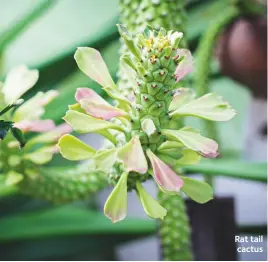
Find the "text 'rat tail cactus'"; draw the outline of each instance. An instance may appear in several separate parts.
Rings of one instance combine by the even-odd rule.
[[[103,135],[111,144],[110,148],[97,151],[71,135],[64,135],[59,141],[58,145],[63,156],[70,160],[81,160],[90,159],[90,165],[92,169],[104,172],[107,176],[109,182],[115,186],[104,207],[104,214],[114,222],[124,219],[126,215],[127,205],[127,191],[135,190],[148,216],[162,219],[166,214],[166,210],[144,190],[142,183],[152,177],[163,192],[172,195],[178,194],[182,191],[194,200],[200,203],[204,203],[212,199],[213,193],[209,184],[179,175],[181,167],[199,162],[201,156],[214,159],[218,154],[218,146],[216,142],[203,136],[197,131],[190,127],[184,127],[178,130],[176,128],[176,123],[186,116],[193,116],[215,121],[227,121],[235,115],[235,111],[220,97],[212,93],[196,99],[190,89],[179,87],[179,81],[193,69],[193,58],[188,50],[178,48],[183,33],[170,31],[166,32],[162,27],[159,31],[146,29],[143,34],[137,34],[135,42],[123,26],[119,25],[119,31],[130,53],[121,55],[122,66],[131,81],[135,97],[132,102],[122,95],[113,81],[99,52],[93,48],[79,47],[75,55],[75,59],[80,69],[92,79],[99,83],[111,98],[115,99],[115,104],[111,105],[100,97],[96,92],[87,88],[78,88],[76,94],[77,104],[71,105],[64,118],[67,123],[76,131],[80,133],[94,132]]]

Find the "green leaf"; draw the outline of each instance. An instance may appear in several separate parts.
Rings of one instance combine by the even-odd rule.
[[[167,210],[160,205],[154,198],[145,191],[140,182],[137,182],[136,185],[139,198],[143,206],[144,210],[148,216],[155,219],[159,218],[162,219],[166,216],[167,212]]]
[[[205,157],[214,158],[218,155],[218,146],[216,142],[215,141],[208,138],[202,136],[198,133],[191,129],[185,128],[178,130],[167,130],[169,129],[162,130],[162,134],[167,135],[168,139],[183,143],[184,145],[190,149],[199,153],[203,156]]]
[[[187,88],[181,88],[177,89],[175,94],[169,106],[169,111],[171,111],[175,110],[180,107],[188,103],[194,99],[195,95],[193,91],[191,89]]]
[[[132,171],[137,172],[141,174],[145,174],[148,170],[148,166],[147,161],[142,148],[139,138],[137,136],[133,136],[131,140],[118,150],[118,158],[123,161],[124,165],[124,166],[128,172]]]
[[[18,183],[23,179],[23,175],[17,172],[13,171],[9,171],[7,174],[6,179],[6,185],[14,185]]]
[[[116,87],[111,77],[107,67],[104,61],[103,60],[101,55],[96,49],[87,47],[78,47],[78,49],[75,54],[74,57],[80,70],[83,72],[93,80],[100,84],[101,86],[106,87],[110,87],[114,88]]]
[[[194,179],[192,179],[188,177],[182,177],[184,176],[180,177],[183,179],[184,183],[183,187],[181,189],[184,193],[190,197],[190,198],[199,203],[205,203],[212,199],[213,199],[213,190],[210,185],[204,182]]]
[[[29,153],[24,155],[24,159],[29,160],[34,163],[38,165],[42,165],[49,162],[52,158],[54,153],[54,147],[52,146],[45,146],[47,147],[43,147],[37,150],[32,153]]]
[[[18,188],[14,185],[7,185],[6,182],[6,175],[0,174],[0,197],[9,195],[14,194],[18,192]]]
[[[102,212],[95,211],[72,206],[70,205],[48,208],[41,210],[34,211],[30,213],[22,213],[4,217],[0,219],[0,241],[11,241],[23,239],[43,238],[46,237],[56,236],[77,235],[77,234],[86,235],[90,234],[93,235],[100,234],[104,235],[125,234],[150,234],[155,232],[156,228],[155,222],[142,219],[127,219],[119,223],[113,224],[104,216]]]
[[[91,158],[95,154],[96,150],[93,148],[82,142],[82,141],[75,137],[67,134],[61,137],[58,143],[58,147],[60,148],[60,152],[62,156],[70,160],[76,161],[79,160],[83,160]]]
[[[17,100],[25,93],[35,85],[39,77],[39,73],[38,70],[32,70],[28,69],[25,65],[21,65],[13,68],[9,71],[1,91],[4,95],[4,98],[7,105],[16,103]]]
[[[94,165],[95,163],[95,168],[96,170],[100,170],[104,172],[110,172],[113,166],[117,159],[117,148],[113,148],[102,151],[98,151],[96,155],[93,157]]]
[[[179,150],[177,149],[181,148],[185,146],[180,142],[176,141],[167,141],[169,140],[166,141],[160,145],[158,149],[156,149],[160,152],[164,152],[168,151],[172,150],[171,151],[175,149],[175,150]]]
[[[108,218],[112,220],[113,223],[123,220],[125,218],[127,210],[127,185],[128,173],[123,173],[120,178],[112,192],[106,201],[104,208],[104,213]]]
[[[114,129],[119,131],[123,131],[122,127],[111,122],[106,121],[98,119],[95,118],[90,116],[76,111],[70,110],[69,109],[63,119],[70,125],[71,125],[74,130],[80,133],[88,133],[93,132],[97,133],[99,131],[110,129]]]
[[[199,163],[201,159],[201,156],[193,150],[186,148],[181,151],[182,153],[182,157],[175,162],[176,167],[178,164],[179,166],[192,165]]]
[[[197,99],[185,104],[177,106],[176,109],[174,106],[174,112],[170,113],[170,116],[180,117],[181,116],[193,116],[203,118],[208,120],[217,121],[227,121],[231,119],[231,118],[235,116],[236,112],[227,102],[223,101],[222,97],[217,95],[214,93],[209,93]]]

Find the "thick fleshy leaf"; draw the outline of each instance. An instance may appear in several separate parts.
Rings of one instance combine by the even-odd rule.
[[[106,87],[115,87],[115,84],[112,79],[109,72],[107,67],[100,53],[96,50],[92,48],[86,47],[78,47],[78,48],[74,56],[78,66],[82,72],[83,72],[93,80],[100,84],[101,86]]]
[[[42,165],[51,161],[54,153],[55,153],[55,147],[53,146],[49,146],[47,147],[43,147],[37,150],[32,153],[26,154],[24,155],[24,159],[28,160],[38,165]]]
[[[138,195],[141,202],[143,206],[144,210],[149,217],[156,219],[162,219],[166,216],[167,212],[167,210],[160,205],[152,196],[148,194],[142,186],[140,182],[137,182],[136,185]]]
[[[42,115],[43,115],[45,111],[44,107],[59,95],[58,91],[54,90],[50,90],[50,91],[43,93],[45,92],[38,92],[35,96],[28,100],[16,110],[14,114],[13,119],[14,122],[18,122],[24,120],[39,120]]]
[[[178,57],[179,55],[178,59],[182,59],[179,63],[176,69],[175,73],[176,77],[176,81],[179,81],[185,76],[189,73],[193,71],[193,58],[189,50],[185,49],[179,49],[177,53]]]
[[[147,161],[142,148],[139,138],[135,135],[129,142],[118,151],[118,158],[122,160],[124,164],[124,165],[128,172],[133,171],[135,171],[142,174],[146,173],[148,169],[148,166]]]
[[[107,103],[108,104],[99,104],[91,101],[87,99],[84,99],[80,100],[81,107],[90,115],[94,117],[103,119],[104,120],[108,120],[115,117],[124,117],[129,115],[124,111],[118,108],[112,106]]]
[[[182,177],[184,184],[181,190],[193,200],[199,203],[205,203],[212,199],[213,199],[213,190],[210,185],[202,181],[201,181],[187,177]]]
[[[23,175],[20,173],[14,171],[10,171],[7,173],[6,180],[5,184],[8,185],[14,185],[18,183],[23,179]]]
[[[42,143],[53,143],[57,141],[62,135],[69,133],[73,130],[72,129],[68,124],[65,123],[58,126],[54,129],[53,130],[46,133],[41,134],[36,136],[28,141],[26,145],[26,148],[35,144]]]
[[[185,147],[182,151],[182,157],[178,160],[176,162],[176,166],[179,165],[179,166],[192,165],[199,163],[201,159],[201,156],[196,152],[190,149],[186,148]]]
[[[183,180],[167,165],[148,149],[146,152],[148,157],[149,157],[153,170],[154,176],[154,178],[158,185],[166,191],[170,192],[174,192],[178,193],[183,185]]]
[[[51,120],[35,120],[31,121],[26,120],[15,123],[14,122],[14,127],[18,128],[24,132],[46,132],[52,130],[56,127],[53,121]]]
[[[218,156],[218,145],[215,141],[208,138],[202,136],[198,133],[192,131],[188,131],[184,129],[178,130],[171,130],[165,129],[167,130],[162,130],[162,133],[168,137],[169,139],[181,142],[187,147],[197,152],[203,156],[209,158],[214,158]]]
[[[191,89],[187,88],[180,88],[178,89],[177,89],[174,95],[169,107],[169,111],[172,111],[177,109],[188,103],[194,99],[195,95],[193,91]]]
[[[75,99],[79,104],[82,99],[87,99],[95,103],[109,105],[108,102],[107,102],[93,90],[89,88],[77,88],[75,95]]]
[[[171,141],[167,140],[158,147],[157,151],[162,152],[166,152],[180,149],[181,148],[185,146],[180,142],[175,141]]]
[[[120,108],[128,110],[131,104],[131,103],[127,98],[116,90],[110,87],[106,87],[102,89],[112,98],[117,101],[120,106]]]
[[[75,95],[76,101],[80,103],[81,107],[90,115],[94,117],[99,118],[106,120],[108,120],[114,117],[118,117],[127,116],[128,114],[124,111],[118,108],[112,106],[107,102],[93,90],[88,88],[78,88]]]
[[[36,70],[30,70],[24,65],[20,65],[10,70],[5,80],[4,84],[2,88],[2,92],[4,95],[4,97],[6,104],[12,104],[16,102],[22,95],[35,85],[38,79],[39,75],[38,71]]]
[[[74,130],[80,133],[98,132],[98,131],[110,129],[114,129],[119,131],[123,131],[123,128],[120,126],[111,122],[106,121],[99,119],[97,119],[93,117],[76,111],[70,110],[69,110],[63,118]]]
[[[117,148],[110,148],[112,149],[107,149],[102,151],[98,151],[96,155],[93,158],[94,165],[96,170],[98,170],[109,173],[117,160]]]
[[[117,222],[124,219],[126,215],[127,209],[127,185],[128,173],[123,173],[120,178],[117,184],[108,198],[105,204],[104,209],[104,213],[108,218],[112,220],[113,223]]]
[[[143,120],[141,124],[142,129],[147,135],[148,136],[152,135],[156,130],[156,128],[153,121],[152,120],[147,118],[148,119]]]
[[[84,143],[80,140],[72,135],[67,134],[63,136],[62,136],[59,141],[57,145],[59,148],[61,155],[66,158],[66,159],[75,161],[79,160],[83,160],[91,158],[95,154],[96,150],[93,148]]]
[[[227,121],[234,117],[236,115],[236,111],[233,109],[231,107],[227,102],[223,101],[222,97],[218,96],[217,95],[213,93],[209,93],[199,98],[181,106],[178,106],[176,111],[173,112],[169,115],[174,116],[194,116],[199,117],[210,120],[217,121]]]

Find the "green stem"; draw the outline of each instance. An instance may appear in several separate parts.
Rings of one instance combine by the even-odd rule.
[[[157,29],[162,26],[167,30],[173,29],[177,30],[181,28],[185,19],[185,14],[183,9],[184,5],[184,0],[175,0],[171,1],[167,0],[158,1],[132,0],[134,1],[121,0],[120,11],[121,19],[121,23],[126,26],[129,31],[135,34],[143,30],[146,26],[148,24]],[[173,196],[167,195],[160,191],[159,190],[158,200],[162,206],[166,208],[168,212],[164,220],[160,222],[161,252],[164,260],[183,261],[192,260],[192,256],[190,240],[190,229],[184,201],[182,197],[177,195]],[[128,97],[131,92],[132,88],[131,84],[127,77],[121,69],[120,71],[120,78],[118,84],[119,89]],[[120,52],[125,54],[126,47],[122,45]],[[185,45],[185,39],[183,43]]]
[[[210,92],[209,84],[210,68],[211,61],[214,45],[218,35],[226,25],[230,23],[233,19],[239,15],[239,10],[234,6],[230,6],[230,8],[224,11],[224,15],[220,16],[218,20],[213,22],[213,24],[209,27],[207,31],[201,39],[197,51],[197,66],[195,78],[195,82],[194,86],[196,87],[198,97],[206,94]],[[220,141],[218,136],[217,127],[215,123],[211,121],[205,120],[201,120],[201,131],[203,135],[217,141],[220,146]],[[206,182],[213,186],[213,178],[209,176],[205,176]]]
[[[5,32],[1,34],[0,39],[0,54],[2,54],[2,53],[7,46],[8,45],[24,30],[35,20],[41,16],[46,10],[57,2],[58,1],[52,0],[54,1],[50,0],[48,1],[46,0],[36,6],[20,20],[15,22],[13,27],[12,28],[8,28]]]

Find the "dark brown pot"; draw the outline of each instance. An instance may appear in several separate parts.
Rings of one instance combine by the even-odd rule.
[[[252,17],[250,18],[240,18],[227,28],[223,34],[219,37],[217,47],[217,53],[220,63],[221,70],[223,74],[248,87],[251,89],[255,97],[267,97],[267,19],[263,17]]]

